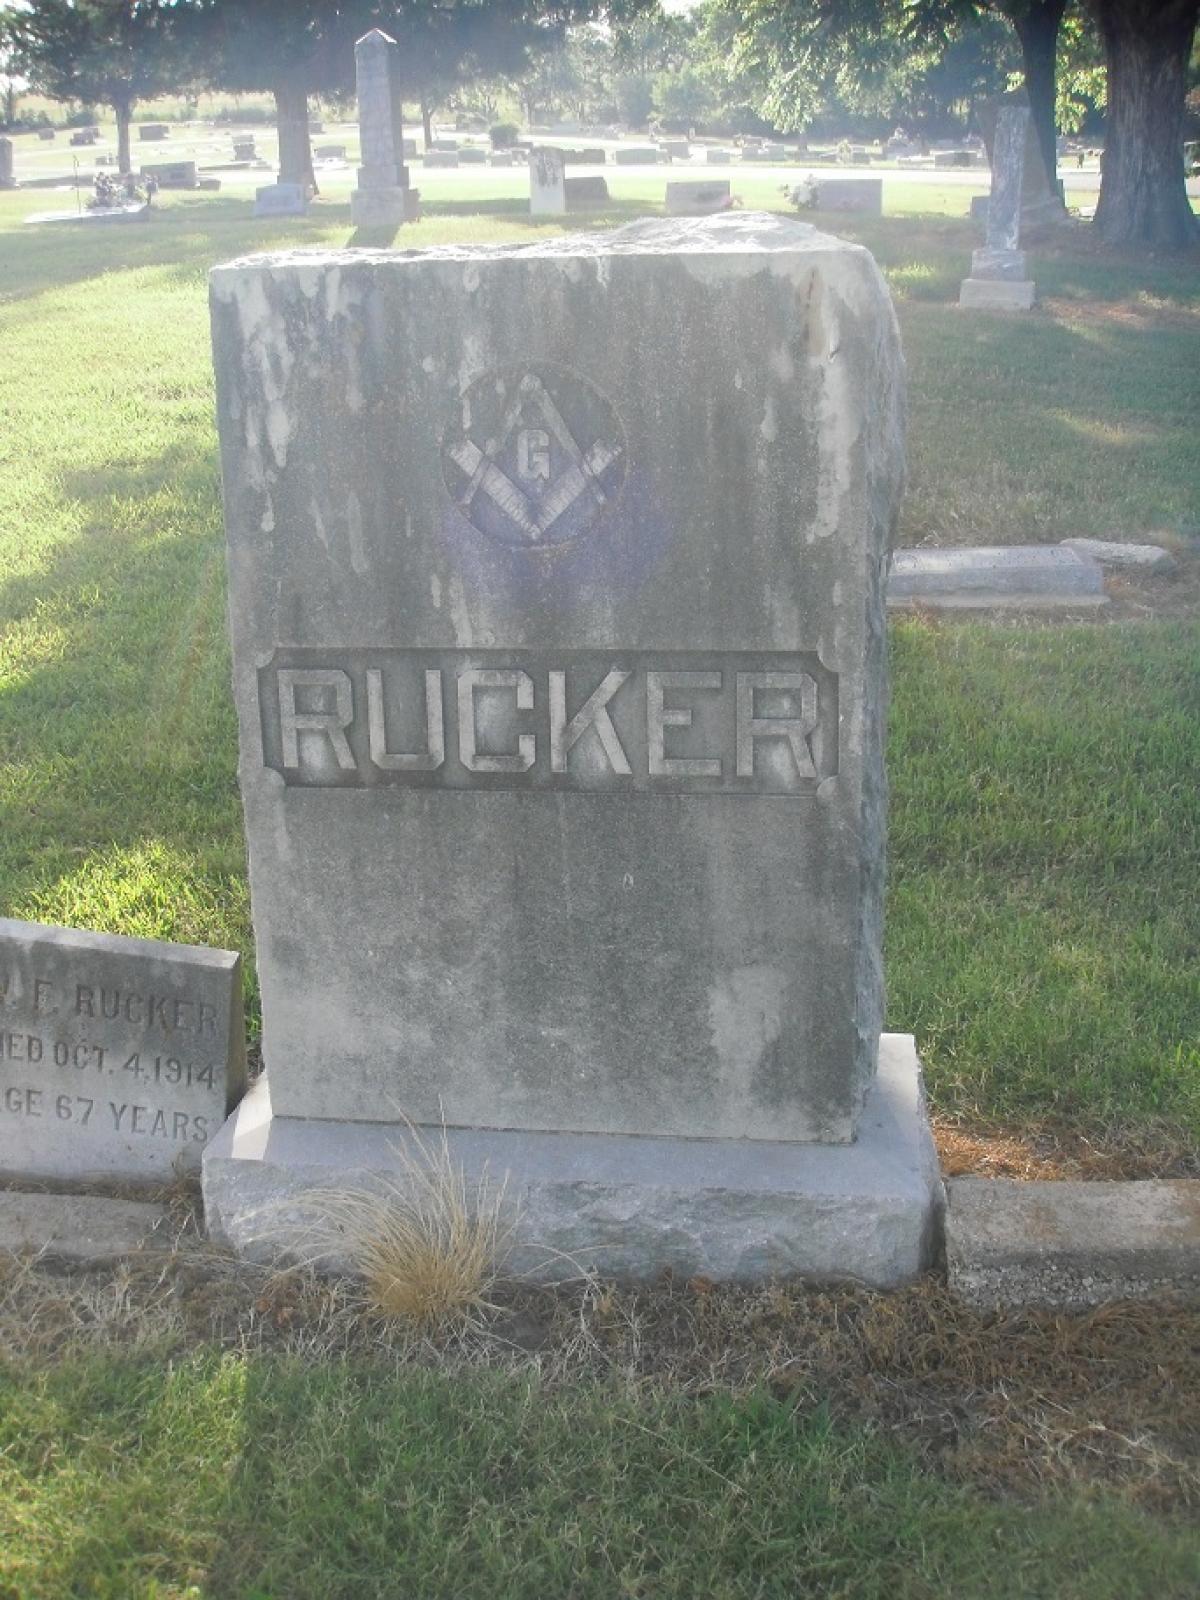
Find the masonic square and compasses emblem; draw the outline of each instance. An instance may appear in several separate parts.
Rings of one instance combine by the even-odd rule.
[[[624,433],[611,402],[590,382],[570,370],[538,364],[490,372],[463,391],[460,416],[448,429],[442,445],[443,472],[447,488],[465,517],[480,531],[509,546],[532,550],[557,548],[572,543],[591,528],[618,497],[624,484],[628,451]]]

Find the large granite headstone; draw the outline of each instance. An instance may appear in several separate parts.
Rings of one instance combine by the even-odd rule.
[[[245,1056],[240,959],[236,953],[0,919],[0,1175],[41,1179],[163,1181],[200,1166],[201,1153],[244,1090]]]
[[[400,82],[395,68],[396,42],[380,29],[373,29],[355,43],[355,62],[361,157],[356,187],[351,196],[351,220],[357,226],[398,225],[419,215],[419,194],[409,186],[404,156]]]
[[[235,689],[269,1085],[205,1158],[210,1225],[245,1249],[260,1240],[272,1203],[385,1158],[404,1120],[445,1125],[464,1162],[508,1171],[527,1220],[526,1257],[581,1247],[602,1271],[843,1271],[892,1282],[924,1260],[936,1182],[910,1043],[891,1035],[880,1078],[885,576],[903,469],[901,359],[892,305],[870,254],[797,222],[736,213],[514,246],[249,257],[213,272],[212,305],[229,546]]]
[[[1020,247],[1022,185],[1030,111],[1026,104],[1013,102],[1002,105],[995,127],[992,164],[992,187],[987,212],[986,246],[972,252],[971,275],[960,284],[960,305],[967,308],[1027,310],[1033,305],[1035,286],[1027,277],[1026,254]]]

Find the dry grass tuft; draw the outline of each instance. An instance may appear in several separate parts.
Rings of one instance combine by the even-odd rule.
[[[367,1308],[375,1316],[429,1334],[480,1324],[494,1308],[489,1298],[508,1251],[512,1225],[505,1203],[505,1184],[493,1185],[486,1168],[476,1184],[469,1183],[461,1165],[453,1161],[445,1131],[430,1145],[410,1123],[405,1144],[396,1147],[398,1174],[371,1187],[315,1190],[307,1197],[319,1215],[309,1265],[332,1264],[348,1266],[362,1281]]]

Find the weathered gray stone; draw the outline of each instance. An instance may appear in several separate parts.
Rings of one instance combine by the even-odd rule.
[[[16,187],[16,181],[14,177],[13,150],[13,142],[9,137],[0,136],[0,189],[10,189]]]
[[[160,188],[173,189],[195,189],[199,183],[197,162],[189,160],[180,161],[143,164],[140,169],[140,173],[143,178],[153,178]]]
[[[1026,255],[1024,251],[985,247],[972,252],[971,279],[978,281],[1001,281],[1022,283],[1026,281]]]
[[[419,197],[410,187],[404,159],[404,142],[402,122],[402,94],[395,41],[380,29],[373,29],[357,41],[355,48],[356,91],[360,134],[360,165],[357,172],[357,186],[351,196],[351,219],[356,227],[400,225],[419,216]]]
[[[912,1036],[883,1035],[877,1077],[868,1093],[854,1145],[799,1147],[774,1141],[707,1140],[448,1129],[449,1158],[473,1186],[482,1179],[504,1182],[514,1232],[508,1270],[554,1281],[570,1275],[575,1266],[627,1279],[652,1279],[668,1266],[682,1276],[700,1273],[718,1279],[751,1280],[773,1275],[860,1280],[885,1289],[912,1280],[928,1265],[934,1252],[942,1191]],[[400,1179],[406,1169],[400,1151],[421,1167],[403,1129],[377,1124],[291,1119],[273,1115],[267,1082],[261,1079],[205,1154],[205,1204],[208,1229],[214,1238],[260,1260],[308,1249],[322,1216],[319,1189]]]
[[[486,164],[488,156],[487,150],[481,146],[464,146],[458,151],[460,164]]]
[[[950,1181],[946,1223],[946,1257],[950,1286],[964,1299],[982,1308],[1027,1306],[1074,1311],[1113,1300],[1169,1295],[1200,1300],[1200,1184],[1195,1180],[1124,1182],[1042,1182],[961,1178]]]
[[[102,1267],[143,1250],[169,1247],[173,1237],[164,1208],[153,1203],[79,1194],[69,1195],[0,1191],[0,1253],[21,1256],[29,1254],[44,1262],[79,1267]]]
[[[309,203],[309,192],[306,184],[290,183],[274,183],[256,188],[255,194],[254,217],[307,215]]]
[[[437,148],[436,144],[425,151],[423,159],[424,165],[428,168],[457,168],[460,164],[460,158],[458,150],[446,150]]]
[[[153,142],[160,142],[169,138],[170,130],[169,125],[160,123],[143,123],[138,125],[138,135],[140,141]]]
[[[662,150],[672,161],[679,160],[689,160],[691,153],[691,146],[687,140],[664,140],[662,144]]]
[[[613,151],[613,162],[618,165],[641,164],[656,164],[659,160],[659,150],[652,146],[621,146]]]
[[[709,215],[729,209],[731,202],[731,186],[729,180],[700,180],[681,182],[670,182],[666,185],[665,208],[668,215]]]
[[[886,594],[889,604],[922,604],[938,606],[982,606],[998,604],[1104,603],[1103,572],[1094,562],[1058,545],[895,550]]]
[[[707,164],[716,164],[727,165],[732,161],[732,154],[728,149],[709,147],[704,150],[704,159]]]
[[[279,1116],[646,1135],[847,1142],[874,1070],[882,1010],[884,577],[902,470],[901,357],[888,293],[868,252],[781,217],[735,213],[514,246],[259,256],[214,271],[213,304],[244,798],[268,1070]]]
[[[1063,546],[1086,558],[1090,558],[1104,567],[1155,574],[1165,574],[1173,572],[1178,564],[1169,551],[1158,545],[1102,540],[1085,537],[1074,537],[1061,541]]]
[[[314,151],[314,156],[318,159],[328,161],[345,162],[347,158],[347,146],[339,144],[317,146]]]
[[[1016,281],[992,278],[979,280],[970,277],[961,282],[959,304],[961,308],[1007,311],[1023,311],[1032,309],[1035,301],[1036,286],[1032,280]]]
[[[199,1167],[200,1153],[244,1088],[245,1065],[240,959],[235,953],[0,919],[0,1175],[33,1178],[162,1180]]]
[[[811,179],[817,189],[816,209],[823,212],[851,213],[882,216],[882,196],[883,180],[875,178],[828,178],[823,173]]]
[[[1024,240],[1055,231],[1068,220],[1061,184],[1055,172],[1048,172],[1029,108],[1028,96],[1023,89],[980,105],[978,113],[984,136],[988,162],[992,166],[994,186],[1001,117],[1015,113],[1022,131],[1019,149],[1010,144],[1004,158],[1011,174],[1016,174],[1020,233]]]
[[[1022,214],[1022,189],[1031,119],[1028,103],[1013,101],[1002,104],[995,123],[992,147],[992,187],[986,214],[986,248],[973,252],[971,276],[961,283],[959,305],[968,309],[1027,310],[1032,307],[1035,292],[1033,282],[1025,278],[1025,258],[1020,246]]]

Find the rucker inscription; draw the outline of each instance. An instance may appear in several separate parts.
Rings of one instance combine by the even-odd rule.
[[[352,650],[280,650],[257,674],[264,760],[292,786],[356,787],[389,784],[428,788],[566,790],[804,797],[838,771],[838,679],[811,653],[761,652]]]

